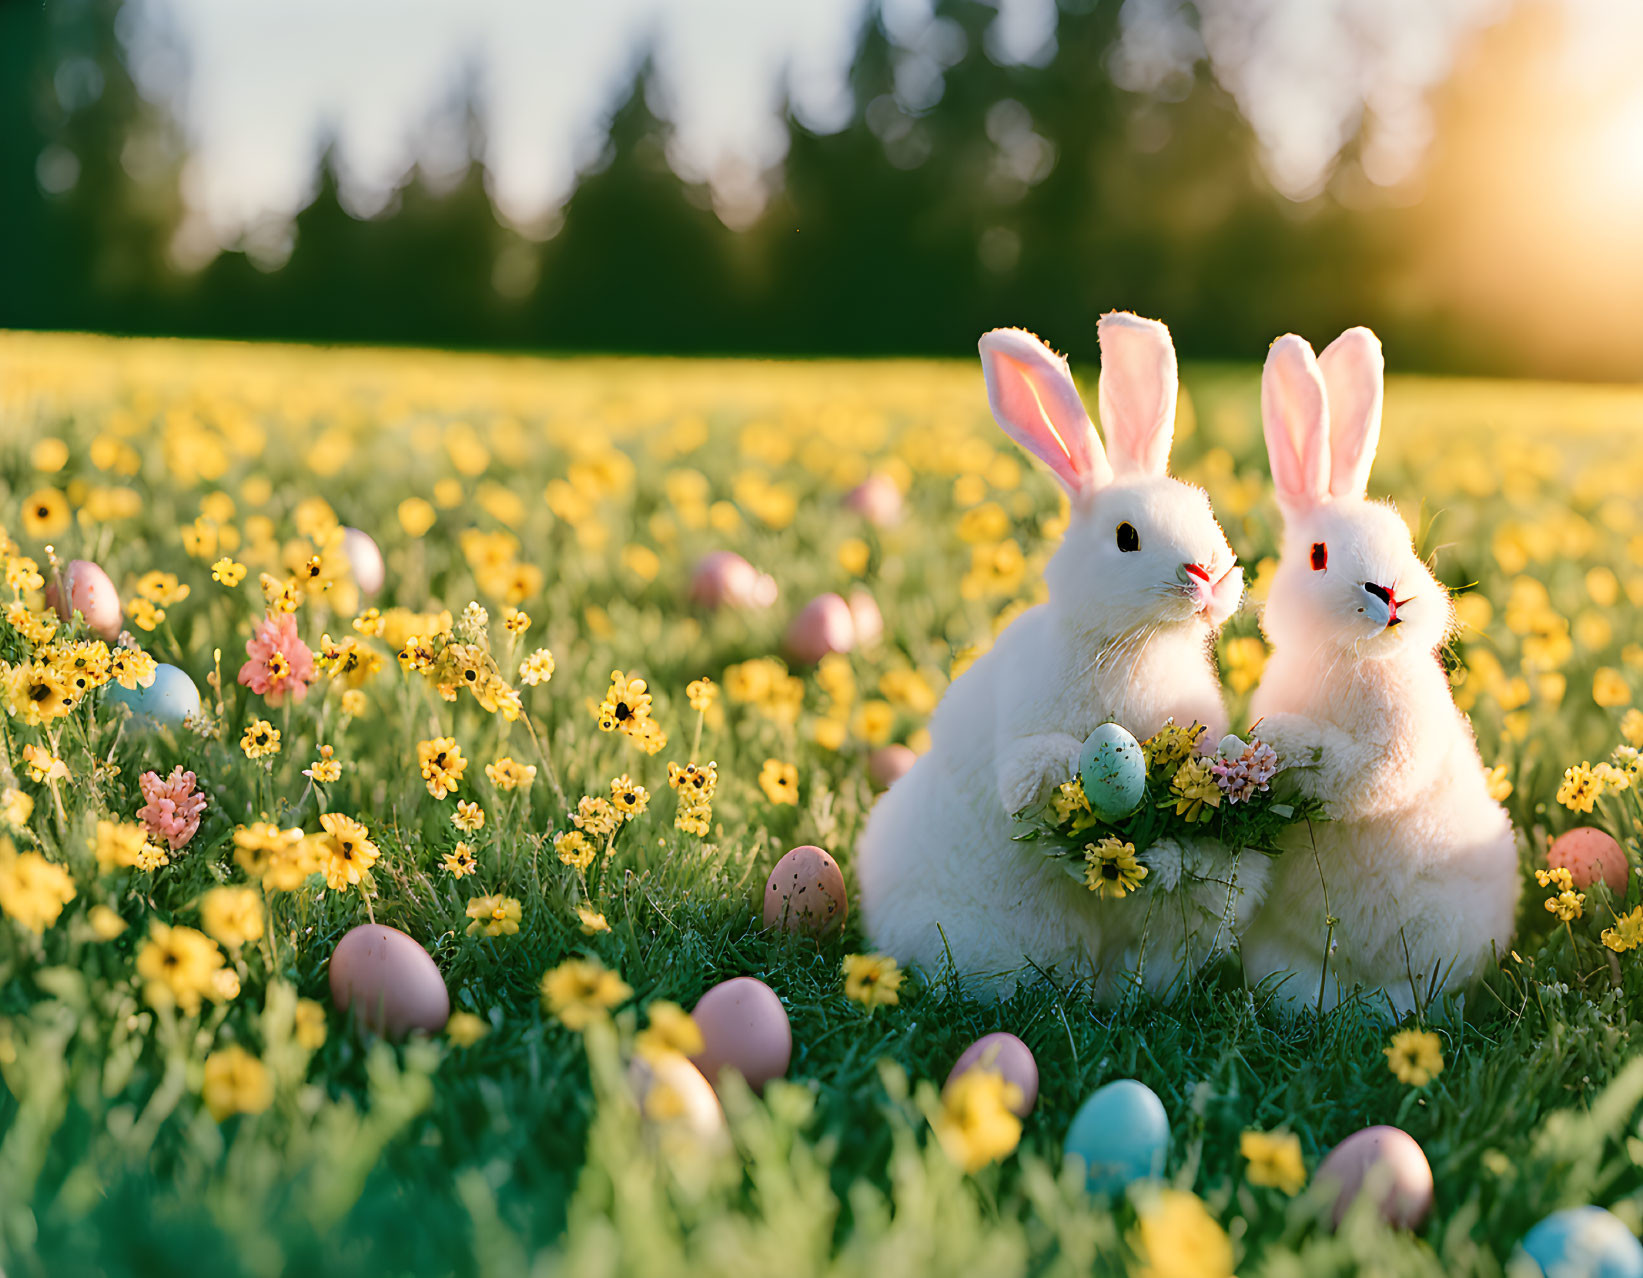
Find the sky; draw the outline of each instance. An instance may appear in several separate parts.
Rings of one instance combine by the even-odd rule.
[[[311,197],[318,138],[334,135],[344,174],[343,198],[362,215],[380,207],[414,159],[438,163],[454,144],[429,125],[466,73],[477,83],[487,131],[486,168],[493,198],[504,216],[520,227],[547,229],[579,172],[600,153],[606,121],[646,44],[655,51],[661,109],[678,127],[671,163],[684,175],[710,181],[727,222],[758,207],[762,175],[782,159],[786,136],[776,112],[785,89],[804,122],[823,131],[843,124],[848,105],[844,81],[867,0],[372,0],[137,0],[136,71],[147,93],[170,100],[190,150],[183,186],[195,236],[228,245],[257,225],[284,224]],[[1168,93],[1171,82],[1205,58],[1254,126],[1274,185],[1296,199],[1320,190],[1342,146],[1365,125],[1364,165],[1371,180],[1395,184],[1415,170],[1430,132],[1426,99],[1475,30],[1505,14],[1510,0],[1197,0],[1197,20],[1182,0],[1122,0],[1123,43],[1112,67],[1090,69],[1139,91]],[[1643,38],[1639,0],[1556,0],[1574,15],[1571,58],[1602,62]],[[993,0],[1001,10],[986,51],[1002,61],[1040,61],[1054,51],[1055,0]],[[927,0],[886,0],[886,26],[912,52],[936,36]],[[160,31],[182,55],[182,62],[150,56]]]

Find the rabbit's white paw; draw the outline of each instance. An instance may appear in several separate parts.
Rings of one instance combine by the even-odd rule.
[[[1173,891],[1180,884],[1183,860],[1183,849],[1175,839],[1165,837],[1154,842],[1140,858],[1149,871],[1149,881],[1147,886],[1166,892]]]
[[[1018,739],[1001,760],[999,768],[999,794],[1006,812],[1013,814],[1033,804],[1051,785],[1057,785],[1076,775],[1084,744],[1068,734],[1054,733]]]

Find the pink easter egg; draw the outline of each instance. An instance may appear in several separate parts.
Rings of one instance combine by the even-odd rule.
[[[1395,1228],[1416,1229],[1431,1210],[1434,1190],[1433,1176],[1428,1160],[1417,1141],[1399,1128],[1384,1125],[1365,1128],[1347,1137],[1327,1155],[1316,1171],[1315,1181],[1320,1187],[1329,1186],[1335,1196],[1330,1223],[1336,1228],[1360,1194],[1371,1187],[1379,1191],[1378,1213]]]
[[[690,1014],[703,1038],[703,1050],[689,1059],[716,1089],[720,1086],[720,1070],[732,1069],[741,1074],[753,1091],[761,1092],[769,1081],[785,1076],[792,1057],[792,1039],[789,1019],[779,997],[764,983],[750,976],[727,980],[706,991]]]
[[[784,638],[784,646],[791,657],[801,664],[814,664],[830,653],[847,653],[856,646],[856,623],[850,605],[837,594],[829,593],[815,597],[792,619]]]
[[[700,560],[693,571],[690,587],[690,598],[693,603],[710,608],[763,609],[774,603],[778,593],[775,581],[767,574],[761,573],[740,555],[728,550],[710,552]]]
[[[873,784],[880,789],[887,789],[909,771],[917,759],[915,752],[907,746],[898,743],[876,748],[869,757],[868,764],[869,776]]]
[[[448,992],[438,966],[422,945],[406,933],[385,925],[363,924],[352,929],[339,940],[330,962],[329,981],[333,1002],[340,1012],[352,1009],[361,1026],[396,1039],[412,1031],[438,1033],[445,1025],[450,1012]]]
[[[69,563],[64,574],[65,598],[60,595],[54,583],[48,585],[45,594],[47,604],[55,608],[60,618],[66,622],[77,610],[93,630],[105,640],[111,642],[118,637],[123,624],[121,604],[113,582],[102,568],[90,561],[74,560]]]
[[[1548,849],[1547,863],[1550,868],[1568,868],[1577,889],[1586,889],[1601,878],[1617,898],[1624,896],[1627,886],[1629,867],[1626,855],[1616,840],[1604,831],[1591,827],[1578,827],[1565,832],[1554,840]]]
[[[899,522],[902,514],[903,500],[899,486],[886,474],[874,473],[860,483],[845,496],[844,503],[847,508],[861,515],[871,524],[877,527],[887,527]]]
[[[856,647],[870,648],[879,641],[883,634],[884,626],[882,615],[872,595],[862,588],[856,588],[850,595],[848,603],[854,626]]]
[[[345,527],[343,531],[343,549],[350,566],[355,583],[364,596],[373,596],[381,590],[385,582],[385,565],[380,549],[370,535],[357,528]]]
[[[990,1069],[1018,1088],[1021,1094],[1020,1101],[1010,1108],[1019,1117],[1026,1117],[1034,1107],[1038,1091],[1039,1075],[1035,1059],[1029,1048],[1017,1037],[1006,1032],[995,1032],[982,1037],[963,1052],[949,1074],[943,1089],[950,1088],[957,1078],[975,1068]]]

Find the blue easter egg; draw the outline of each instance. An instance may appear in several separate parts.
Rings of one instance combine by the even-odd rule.
[[[1132,814],[1143,801],[1146,776],[1145,756],[1137,739],[1119,724],[1110,722],[1098,726],[1086,740],[1080,763],[1080,776],[1083,790],[1092,812],[1103,821],[1114,823]]]
[[[1080,1156],[1085,1164],[1088,1190],[1093,1194],[1114,1195],[1133,1182],[1162,1177],[1169,1145],[1169,1122],[1162,1102],[1150,1088],[1133,1079],[1121,1079],[1101,1087],[1086,1100],[1075,1115],[1065,1140],[1065,1154]]]
[[[172,726],[180,725],[189,715],[198,713],[201,705],[200,695],[192,679],[183,671],[175,666],[161,663],[156,666],[154,681],[149,687],[128,690],[116,683],[109,683],[107,697],[109,702],[127,705],[131,708],[135,719]]]
[[[1602,1207],[1589,1205],[1559,1210],[1537,1223],[1522,1240],[1521,1250],[1539,1266],[1541,1272],[1551,1278],[1643,1278],[1643,1245],[1622,1221]]]

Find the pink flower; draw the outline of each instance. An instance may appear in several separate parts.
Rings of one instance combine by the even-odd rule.
[[[1230,760],[1217,758],[1211,763],[1211,771],[1218,786],[1231,803],[1249,800],[1255,793],[1268,791],[1271,778],[1278,772],[1278,756],[1272,748],[1256,739],[1238,757]]]
[[[200,817],[207,805],[206,796],[195,791],[196,773],[177,767],[163,781],[153,770],[140,775],[139,785],[146,802],[137,814],[154,837],[165,840],[171,851],[176,852],[189,843],[199,829]]]
[[[265,696],[270,706],[281,706],[288,691],[297,702],[305,697],[308,684],[316,677],[312,652],[297,635],[295,616],[282,612],[277,618],[271,615],[258,624],[247,644],[248,659],[239,672],[238,682],[251,688],[254,693]]]

